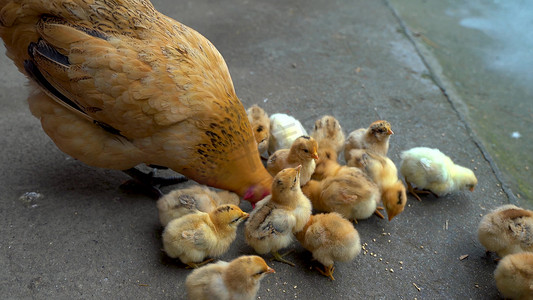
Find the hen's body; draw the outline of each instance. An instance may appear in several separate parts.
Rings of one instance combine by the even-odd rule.
[[[61,150],[91,166],[123,170],[144,163],[166,166],[201,183],[237,192],[242,196],[253,186],[261,186],[260,194],[270,190],[272,179],[261,164],[251,128],[244,109],[236,95],[228,69],[221,55],[209,41],[192,29],[156,11],[149,1],[139,0],[106,1],[102,0],[0,0],[0,36],[5,42],[7,53],[19,69],[39,85],[40,90],[28,98],[31,111],[40,120],[44,130]]]

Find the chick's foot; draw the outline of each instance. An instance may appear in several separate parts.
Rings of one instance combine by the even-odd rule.
[[[375,214],[379,217],[379,218],[384,219],[384,215],[380,212],[380,210],[384,210],[384,208],[382,207],[377,207],[374,213]]]
[[[188,180],[186,177],[182,176],[168,177],[169,178],[159,177],[155,177],[155,170],[147,174],[135,168],[129,168],[131,169],[123,170],[123,172],[129,175],[132,179],[127,181],[121,185],[121,189],[127,192],[134,193],[141,193],[146,195],[156,200],[163,196],[163,194],[159,188],[165,186],[177,184],[184,182]]]
[[[292,252],[294,250],[291,250],[283,254],[280,254],[276,251],[272,251],[273,258],[270,260],[275,260],[280,262],[285,263],[294,267],[295,265],[295,264],[289,261],[284,259],[283,257]]]
[[[209,259],[206,259],[205,261],[198,263],[187,263],[187,265],[186,269],[195,269],[205,265],[209,263],[215,260],[212,258]]]
[[[335,268],[333,265],[329,265],[331,266],[324,266],[324,271],[318,267],[315,268],[323,275],[330,278],[331,280],[335,280],[333,276],[333,272]]]

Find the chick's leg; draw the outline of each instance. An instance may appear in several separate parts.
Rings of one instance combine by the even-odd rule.
[[[160,187],[179,183],[189,180],[185,177],[173,177],[167,178],[159,177],[155,177],[155,170],[147,174],[135,168],[131,168],[126,170],[123,170],[123,172],[129,175],[133,179],[124,183],[120,188],[129,192],[133,192],[142,193],[154,199],[158,199],[164,195],[159,188]]]
[[[294,267],[295,265],[295,264],[289,261],[282,258],[291,252],[293,251],[291,250],[283,254],[279,254],[278,251],[272,251],[273,258],[270,260],[275,260],[280,262],[285,263]]]
[[[211,258],[199,263],[187,263],[188,266],[185,268],[189,269],[193,269],[198,268],[204,265],[213,261],[215,260],[212,258]]]
[[[377,207],[375,212],[373,213],[376,214],[379,218],[384,219],[384,215],[380,212],[380,210],[384,210],[384,208],[380,206],[378,207]]]
[[[409,181],[405,180],[407,185],[408,191],[419,201],[421,201],[421,198],[417,195],[420,194],[428,194],[431,192],[419,190],[412,187],[411,183]]]
[[[333,272],[335,268],[333,265],[329,265],[331,266],[324,266],[324,271],[317,267],[316,268],[321,274],[325,276],[330,278],[331,280],[335,280],[333,276]]]

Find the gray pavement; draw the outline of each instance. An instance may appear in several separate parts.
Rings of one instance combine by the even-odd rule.
[[[180,3],[163,0],[152,2],[160,11],[199,31],[214,43],[226,59],[238,94],[246,107],[256,103],[265,108],[268,113],[287,112],[300,119],[309,130],[316,119],[325,114],[335,115],[347,132],[367,125],[377,119],[386,119],[392,124],[395,135],[391,137],[390,157],[398,164],[401,150],[417,146],[438,147],[458,163],[474,169],[480,183],[474,193],[459,193],[437,199],[428,196],[421,203],[411,197],[404,212],[390,222],[375,217],[359,222],[356,227],[367,250],[350,263],[337,263],[333,282],[313,270],[310,254],[296,244],[288,258],[298,264],[294,267],[274,262],[269,264],[278,272],[263,279],[258,296],[262,299],[415,299],[498,299],[492,274],[496,264],[484,257],[484,250],[476,238],[477,225],[483,215],[496,206],[510,202],[484,148],[472,133],[460,108],[460,99],[450,98],[432,79],[434,75],[423,62],[427,57],[420,55],[387,1],[245,1],[241,0],[215,1],[200,0]],[[120,172],[89,167],[60,152],[41,129],[38,120],[32,117],[26,104],[25,79],[4,55],[0,55],[0,131],[2,175],[0,185],[0,228],[3,239],[0,254],[0,292],[2,298],[21,299],[148,299],[185,298],[184,280],[190,271],[165,256],[161,250],[161,230],[154,201],[141,196],[124,194],[117,188],[127,177]],[[221,259],[229,260],[239,255],[254,253],[243,241],[241,226],[237,240]],[[28,192],[39,193],[37,198],[20,197]],[[242,207],[249,211],[250,206],[243,202]]]

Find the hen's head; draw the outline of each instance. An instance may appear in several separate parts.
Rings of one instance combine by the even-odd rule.
[[[384,120],[379,120],[372,123],[369,128],[372,135],[376,136],[380,140],[393,134],[390,123]]]
[[[243,199],[248,201],[254,204],[267,196],[271,193],[270,187],[266,187],[262,185],[258,184],[252,186],[248,188],[244,195]]]
[[[291,147],[290,152],[295,154],[299,158],[303,161],[310,159],[314,159],[316,160],[319,158],[317,153],[318,145],[315,139],[311,137],[307,136],[301,136],[296,139],[293,143]]]

